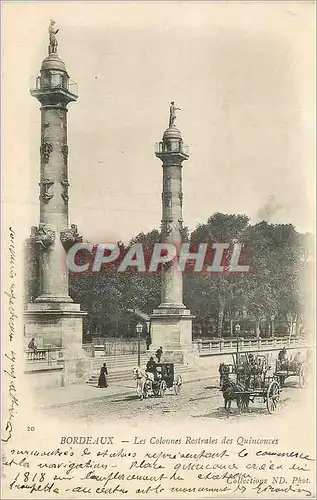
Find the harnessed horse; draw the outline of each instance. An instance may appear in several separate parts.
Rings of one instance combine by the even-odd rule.
[[[224,380],[229,377],[230,369],[230,367],[224,363],[220,363],[220,365],[218,371],[220,376],[219,385],[220,390],[222,390],[222,388]]]
[[[152,388],[152,385],[154,380],[154,376],[153,374],[142,371],[140,367],[135,367],[133,370],[133,376],[137,383],[137,387],[136,389],[138,397],[142,400],[143,398],[147,398]]]
[[[136,391],[139,398],[142,399],[148,395],[147,392],[146,382],[147,378],[145,374],[141,369],[140,367],[136,367],[133,369],[133,373],[134,379],[135,379],[137,384]]]
[[[239,381],[235,382],[230,380],[229,376],[224,376],[221,391],[222,391],[225,403],[225,410],[229,413],[231,406],[231,402],[235,400],[237,404],[237,407],[240,413],[243,411],[247,411],[249,406],[249,398],[248,394],[241,394],[237,395],[236,392],[243,392],[247,390],[247,385]]]

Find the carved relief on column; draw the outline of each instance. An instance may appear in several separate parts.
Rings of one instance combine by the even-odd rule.
[[[184,234],[183,219],[182,217],[179,217],[177,221],[177,225],[176,226],[181,237],[182,242],[184,238]]]
[[[161,221],[161,226],[162,236],[168,236],[172,231],[172,225],[173,219],[166,219]]]
[[[183,220],[181,217],[179,220],[178,218],[179,226],[179,230],[181,237],[182,242],[188,242],[189,240],[188,228],[185,225],[185,228],[183,224]]]
[[[79,234],[77,225],[73,224],[71,224],[70,228],[68,228],[61,230],[60,235],[60,239],[63,245],[63,246],[68,248],[72,246],[73,244],[78,243],[82,243],[83,239],[83,237]]]
[[[53,150],[52,144],[47,142],[43,142],[41,146],[40,151],[43,163],[47,164],[49,161],[50,155],[52,152],[52,148]]]
[[[63,145],[62,148],[62,153],[64,160],[64,162],[67,166],[68,154],[68,145]]]
[[[171,219],[166,219],[161,221],[161,240],[163,243],[165,238],[166,238],[172,233],[173,229],[172,225],[173,221],[172,217]],[[169,261],[161,264],[161,268],[162,270],[166,270],[172,266],[173,265],[173,261]]]
[[[168,191],[169,187],[169,181],[171,180],[171,176],[170,172],[166,172],[165,170],[163,177],[163,191]]]
[[[50,125],[50,122],[48,121],[46,122],[44,122],[42,127],[44,131],[47,127],[48,129]]]
[[[63,191],[62,195],[61,195],[66,205],[68,203],[69,199],[68,192],[68,188],[70,184],[69,183],[66,176],[64,175],[63,175],[60,182],[63,187]]]
[[[39,183],[40,189],[40,196],[39,196],[43,201],[44,203],[48,203],[53,197],[53,193],[49,192],[50,188],[54,185],[54,182],[47,178],[45,178]]]
[[[169,208],[171,205],[172,196],[172,192],[171,191],[167,191],[163,190],[165,191],[162,194],[162,202],[163,202],[165,206]]]
[[[39,227],[33,226],[31,230],[31,233],[30,238],[32,242],[33,243],[40,248],[45,250],[46,249],[50,247],[54,242],[56,237],[56,234],[54,230],[50,228],[48,224],[43,223],[39,223]]]
[[[181,191],[179,194],[180,205],[182,208],[183,204],[183,194]]]

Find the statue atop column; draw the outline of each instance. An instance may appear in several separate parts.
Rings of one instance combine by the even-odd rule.
[[[56,29],[55,26],[56,22],[54,20],[50,20],[49,29],[48,27],[49,35],[49,47],[48,52],[49,50],[49,55],[56,53],[57,53],[58,40],[57,40],[56,36],[59,31],[59,29]]]
[[[176,107],[174,102],[173,100],[170,104],[170,114],[169,123],[169,127],[175,127],[176,111],[181,109]]]

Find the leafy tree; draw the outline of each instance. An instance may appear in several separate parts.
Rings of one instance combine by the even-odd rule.
[[[184,302],[196,316],[196,320],[204,329],[214,318],[217,323],[217,333],[222,336],[226,320],[230,320],[230,328],[232,333],[234,319],[241,316],[242,309],[255,320],[256,332],[260,334],[261,319],[274,317],[288,323],[290,334],[295,321],[299,329],[302,322],[302,312],[305,305],[304,291],[307,278],[309,257],[307,249],[307,241],[311,242],[311,235],[300,235],[291,224],[270,224],[264,221],[251,226],[247,216],[242,214],[227,214],[215,213],[203,224],[199,224],[188,238],[188,228],[184,228],[184,238],[190,241],[191,248],[201,243],[226,242],[231,243],[238,241],[243,243],[250,259],[251,271],[248,275],[233,276],[229,273],[184,273]],[[134,335],[134,328],[130,328],[131,317],[127,314],[127,310],[135,308],[149,314],[160,302],[161,279],[160,273],[136,272],[132,268],[122,273],[117,272],[117,264],[109,265],[100,272],[83,275],[70,275],[71,294],[75,301],[80,303],[88,313],[85,323],[86,330],[92,331],[98,328],[110,335],[124,334]],[[141,232],[132,239],[128,247],[121,248],[124,254],[132,244],[141,242],[150,255],[154,244],[160,242],[160,231],[155,229],[147,233]],[[228,262],[225,258],[225,269]]]
[[[241,241],[249,223],[249,218],[245,215],[240,214],[236,215],[232,214],[228,215],[227,214],[215,213],[213,216],[209,217],[206,224],[199,224],[195,230],[191,233],[191,242],[193,245],[201,243],[206,243],[211,246],[214,242],[221,243],[231,243],[234,241]],[[218,317],[218,334],[221,335],[223,330],[223,322],[226,309],[232,313],[240,299],[234,290],[237,288],[237,278],[225,273],[217,273],[209,275],[206,282],[209,283],[209,300],[212,304],[213,310],[217,309]],[[196,281],[202,281],[201,277],[197,276]],[[240,287],[243,286],[240,279]],[[189,301],[194,300],[192,296]],[[204,301],[207,300],[205,295]]]
[[[131,245],[132,245],[136,243],[141,243],[144,245],[151,246],[155,244],[155,243],[159,243],[161,238],[159,229],[153,229],[153,230],[147,233],[142,232],[137,235],[133,238],[131,239],[130,244]]]
[[[259,324],[261,316],[266,315],[280,318],[288,321],[290,332],[294,321],[299,315],[302,308],[302,296],[301,285],[303,241],[301,236],[292,225],[272,224],[263,221],[249,228],[246,236],[251,254],[252,271],[247,280],[246,301],[249,311],[255,315],[257,324],[257,334],[259,334]]]

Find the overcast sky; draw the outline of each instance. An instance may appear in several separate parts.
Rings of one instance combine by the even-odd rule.
[[[301,231],[313,231],[314,159],[314,2],[192,3],[188,2],[136,3],[46,3],[4,4],[3,33],[4,112],[3,166],[12,173],[5,175],[4,202],[23,218],[23,230],[27,236],[30,226],[38,223],[40,120],[39,103],[29,95],[30,77],[36,75],[47,52],[49,18],[54,19],[59,29],[59,55],[64,59],[71,79],[78,81],[79,101],[69,105],[68,117],[70,200],[70,222],[77,224],[84,238],[93,241],[127,240],[141,231],[147,232],[161,224],[162,163],[154,155],[155,142],[160,140],[168,124],[169,101],[174,100],[181,109],[176,123],[190,149],[190,158],[183,167],[184,221],[191,229],[215,212],[248,214],[253,222],[266,217],[272,222],[293,223]]]

